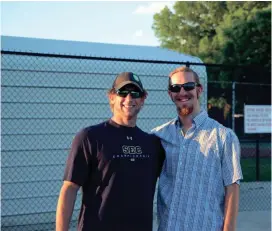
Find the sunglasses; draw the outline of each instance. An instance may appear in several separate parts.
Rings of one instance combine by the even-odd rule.
[[[190,91],[194,89],[195,89],[196,86],[200,86],[200,84],[195,82],[186,82],[188,83],[180,84],[174,84],[169,87],[169,90],[172,92],[176,93],[180,92],[181,88],[184,87],[182,88],[186,91]]]
[[[116,93],[117,95],[124,98],[127,97],[128,94],[130,94],[132,98],[141,98],[143,95],[143,93],[138,91],[128,90],[117,90]]]

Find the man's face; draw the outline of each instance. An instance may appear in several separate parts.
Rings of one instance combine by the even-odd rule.
[[[130,120],[134,118],[136,119],[137,115],[141,109],[144,103],[145,97],[143,96],[139,98],[133,98],[131,94],[132,93],[128,94],[124,97],[121,96],[122,93],[126,93],[126,91],[129,91],[140,92],[140,91],[136,86],[130,84],[126,85],[120,89],[120,94],[111,94],[109,97],[111,105],[112,103],[114,117],[119,117],[120,119],[125,118],[123,119],[128,119]]]
[[[202,92],[202,88],[201,86],[197,86],[193,89],[188,91],[185,91],[183,87],[181,88],[179,92],[174,92],[168,91],[168,93],[172,100],[175,104],[178,110],[180,116],[184,116],[188,115],[192,113],[198,108],[199,108],[199,103],[198,99],[200,95]],[[195,78],[192,72],[177,72],[171,77],[171,81],[172,85],[175,84],[184,84],[190,82],[195,82]]]

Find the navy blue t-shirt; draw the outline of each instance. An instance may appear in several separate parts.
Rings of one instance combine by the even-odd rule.
[[[153,200],[156,182],[160,172],[165,155],[159,139],[155,136],[142,131],[137,127],[128,127],[119,125],[110,120],[100,124],[83,129],[75,136],[67,162],[64,176],[64,180],[72,182],[82,187],[82,204],[79,217],[78,230],[85,231],[152,231],[153,209]]]

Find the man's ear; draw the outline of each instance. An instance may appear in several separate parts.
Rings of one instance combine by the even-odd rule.
[[[145,100],[146,99],[148,95],[147,91],[144,91],[144,96],[142,98]]]
[[[140,101],[142,105],[144,104],[146,97],[146,96],[143,97],[139,99],[142,101]]]
[[[109,93],[108,96],[109,101],[112,105],[114,103],[115,99],[115,95],[111,93]]]
[[[140,106],[143,106],[146,99],[148,95],[147,91],[144,91],[144,95],[141,97],[141,101],[142,105]]]
[[[199,98],[203,91],[203,86],[201,84],[196,88],[197,94],[197,98]]]

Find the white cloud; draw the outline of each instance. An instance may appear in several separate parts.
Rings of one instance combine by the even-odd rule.
[[[138,37],[142,37],[143,35],[143,31],[141,30],[137,30],[134,34],[134,36]]]
[[[174,2],[154,2],[146,5],[142,5],[138,6],[136,10],[132,13],[137,14],[153,14],[158,13],[166,6],[168,6],[170,8],[173,6]]]

